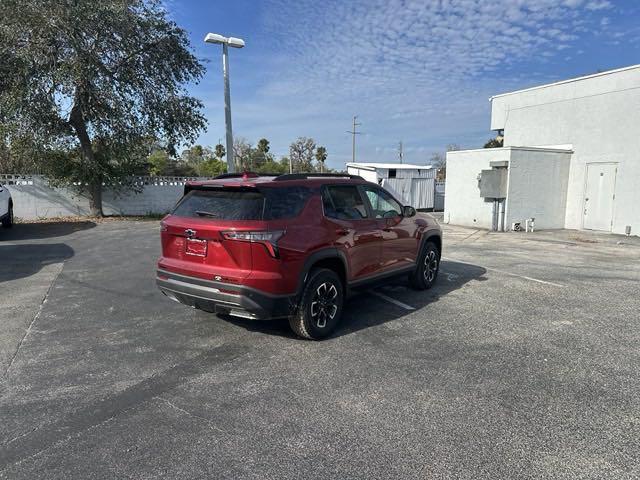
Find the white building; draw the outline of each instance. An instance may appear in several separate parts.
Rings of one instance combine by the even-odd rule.
[[[491,97],[491,129],[504,132],[504,148],[448,152],[447,157],[447,188],[444,220],[454,224],[491,228],[503,222],[507,230],[515,222],[524,223],[527,218],[535,218],[536,228],[588,229],[640,235],[640,139],[640,65],[619,69]],[[481,172],[502,169],[505,184],[500,186],[501,192],[486,192],[500,172]]]
[[[347,173],[361,176],[366,180],[381,185],[386,188],[393,194],[399,197],[398,200],[404,201],[406,205],[410,205],[417,209],[434,209],[434,203],[436,170],[429,165],[400,164],[392,163],[361,163],[347,163]]]

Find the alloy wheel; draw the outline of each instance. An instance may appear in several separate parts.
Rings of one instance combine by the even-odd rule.
[[[424,264],[424,270],[423,272],[425,280],[429,283],[433,282],[435,278],[438,268],[438,259],[435,251],[430,250],[425,257]]]
[[[327,325],[327,320],[333,320],[338,310],[338,306],[336,302],[338,295],[338,291],[335,285],[330,282],[323,282],[316,290],[310,305],[310,311],[312,320],[318,328],[323,328]]]

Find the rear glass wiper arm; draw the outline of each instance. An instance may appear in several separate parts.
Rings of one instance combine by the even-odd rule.
[[[196,210],[195,213],[199,216],[215,217],[219,217],[219,215],[215,213],[206,211]]]

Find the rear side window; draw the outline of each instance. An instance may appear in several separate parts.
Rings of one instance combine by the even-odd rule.
[[[311,194],[311,190],[307,187],[294,186],[290,187],[277,187],[264,188],[263,192],[265,196],[264,220],[270,220],[290,218],[296,217],[301,211],[305,205]]]
[[[358,189],[356,186],[328,186],[323,191],[323,204],[326,217],[344,220],[355,220],[362,219],[367,217],[366,207]]]
[[[310,195],[310,190],[305,187],[278,187],[259,190],[254,188],[241,190],[236,188],[230,189],[211,189],[193,190],[184,197],[173,211],[173,215],[184,217],[196,217],[229,220],[271,220],[295,217],[300,213]]]

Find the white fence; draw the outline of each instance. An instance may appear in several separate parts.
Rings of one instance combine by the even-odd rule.
[[[38,175],[12,175],[0,174],[0,182],[8,188],[12,195],[14,207],[14,213],[16,217],[27,220],[73,216],[79,216],[90,215],[88,196],[79,194],[71,188],[52,188],[45,177]],[[118,193],[106,188],[103,194],[103,210],[106,215],[135,215],[164,214],[171,210],[177,201],[181,198],[185,182],[198,179],[193,177],[135,177],[134,182],[137,188],[141,189],[141,193],[136,193],[131,189],[126,189]]]
[[[15,216],[21,219],[28,220],[74,216],[90,215],[88,196],[79,194],[71,188],[52,188],[45,177],[38,175],[12,175],[0,174],[0,182],[8,188],[12,195]],[[142,176],[133,178],[134,185],[142,191],[135,193],[132,189],[124,190],[118,193],[108,189],[103,192],[103,210],[106,215],[137,215],[164,214],[171,210],[183,194],[184,184],[188,181],[202,179],[194,177],[146,177]],[[444,207],[444,182],[436,182],[434,178],[392,179],[384,179],[404,198],[405,202],[418,208],[442,211]]]

